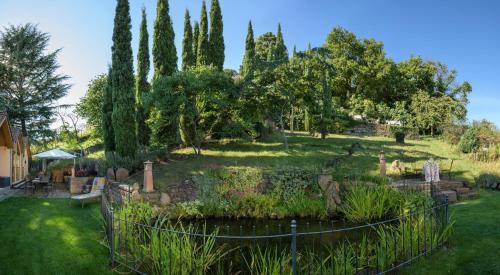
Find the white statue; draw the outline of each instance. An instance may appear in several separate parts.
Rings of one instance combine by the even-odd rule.
[[[425,181],[428,182],[438,182],[440,181],[439,174],[439,165],[435,162],[434,162],[433,158],[430,158],[429,160],[424,163],[423,169],[423,173],[425,177]]]

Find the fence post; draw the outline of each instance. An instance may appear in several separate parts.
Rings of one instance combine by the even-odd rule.
[[[110,238],[110,243],[111,259],[112,265],[114,268],[115,264],[115,255],[114,250],[115,252],[114,245],[114,211],[112,206],[110,206],[110,211],[109,215],[110,219],[108,226],[110,233],[108,237]]]
[[[297,273],[297,268],[296,264],[297,258],[296,244],[297,234],[297,225],[295,220],[292,220],[291,224],[291,228],[292,240],[291,244],[292,264],[292,275],[296,275]]]

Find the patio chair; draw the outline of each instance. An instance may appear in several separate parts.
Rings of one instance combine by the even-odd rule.
[[[47,193],[47,195],[48,197],[50,193],[53,192],[54,188],[54,184],[52,180],[49,179],[47,183],[43,186],[44,189]]]
[[[100,198],[106,182],[104,178],[99,178],[97,177],[93,180],[91,192],[90,193],[82,194],[70,197],[70,205],[72,201],[77,201],[81,203],[81,207],[83,208],[85,201],[87,201]]]
[[[33,195],[35,194],[35,190],[36,186],[35,185],[32,181],[33,180],[27,180],[25,183],[24,187],[24,191],[26,195],[28,191]]]

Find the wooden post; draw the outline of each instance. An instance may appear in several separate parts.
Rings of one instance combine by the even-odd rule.
[[[386,165],[385,152],[382,150],[379,155],[379,161],[380,171],[380,175],[381,177],[385,177],[386,175]]]
[[[152,162],[148,160],[149,161],[144,162],[144,182],[143,191],[146,192],[152,192],[154,191],[153,178],[153,169]]]

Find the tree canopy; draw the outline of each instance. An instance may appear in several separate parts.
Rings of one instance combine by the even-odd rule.
[[[50,136],[51,134],[50,126],[54,120],[58,100],[67,94],[70,86],[67,82],[69,77],[58,72],[60,67],[57,60],[60,49],[50,52],[48,50],[50,35],[39,30],[37,26],[32,24],[10,25],[0,33],[0,109],[6,109],[13,124],[21,128],[23,135],[28,136],[33,140]]]

